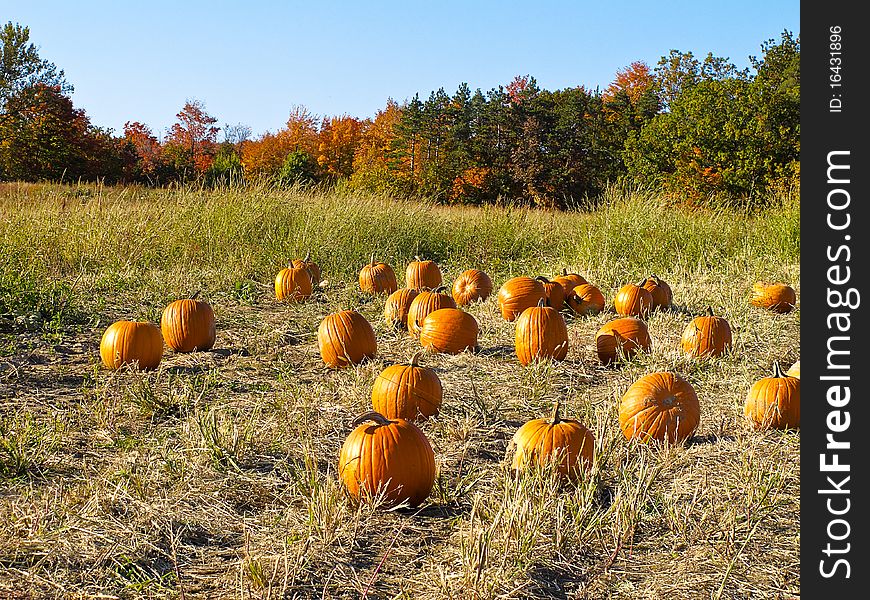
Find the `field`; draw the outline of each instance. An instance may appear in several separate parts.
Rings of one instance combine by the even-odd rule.
[[[213,191],[6,184],[0,195],[0,598],[523,598],[789,598],[799,596],[799,432],[754,432],[743,423],[745,392],[778,361],[789,367],[800,355],[799,201],[782,198],[764,212],[689,210],[669,206],[652,192],[612,189],[594,212],[561,213],[498,207],[460,208],[320,191],[258,189]],[[597,364],[593,335],[614,313],[568,319],[570,350],[566,361],[523,368],[513,353],[514,325],[501,319],[495,297],[469,309],[481,325],[480,352],[422,358],[444,382],[444,408],[421,427],[432,442],[439,471],[432,495],[419,509],[388,509],[349,501],[336,478],[338,452],[354,417],[369,409],[371,383],[384,366],[409,360],[420,344],[383,322],[384,299],[360,294],[355,276],[372,253],[393,266],[401,282],[414,254],[437,260],[448,283],[470,266],[488,271],[497,287],[511,276],[580,272],[612,299],[619,286],[654,273],[671,284],[676,307],[649,317],[653,350],[613,369]],[[108,371],[99,364],[99,336],[117,318],[158,320],[164,305],[197,291],[214,306],[218,341],[210,352],[181,355],[168,351],[155,372]],[[701,401],[701,424],[691,442],[673,447],[627,443],[617,425],[617,401],[635,378],[658,369],[678,372],[693,384]],[[524,421],[548,415],[557,398],[566,417],[580,419],[596,433],[596,463],[577,485],[560,485],[551,472],[512,475],[506,461],[512,435]],[[322,366],[315,338],[317,325],[328,312],[353,306],[374,324],[379,357],[356,367],[333,371]],[[729,320],[734,331],[734,351],[720,359],[688,360],[678,348],[684,326],[709,306]],[[289,260],[310,251],[329,283],[307,302],[295,305],[274,301],[273,277]],[[785,281],[798,290],[798,309],[782,316],[748,305],[751,285],[759,279]]]

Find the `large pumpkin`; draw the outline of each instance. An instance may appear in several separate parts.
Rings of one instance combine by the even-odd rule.
[[[386,506],[393,506],[406,502],[412,506],[419,506],[429,495],[433,487],[436,473],[434,453],[428,440],[421,430],[412,423],[404,419],[388,419],[376,412],[369,412],[352,421],[355,428],[347,437],[341,449],[338,464],[338,473],[345,488],[352,497],[360,501],[368,501],[377,497],[382,497]]]
[[[425,317],[432,312],[444,308],[456,308],[456,304],[452,297],[445,292],[446,288],[440,287],[431,291],[422,291],[414,298],[409,307],[407,319],[407,328],[410,334],[416,337],[419,335],[420,325]]]
[[[713,357],[725,354],[732,347],[732,333],[728,321],[722,317],[714,316],[712,309],[708,307],[706,316],[699,316],[687,325],[682,335],[681,344],[683,351],[691,357]]]
[[[595,286],[587,283],[574,286],[566,298],[566,302],[574,313],[582,316],[598,314],[605,308],[605,299],[601,291]]]
[[[476,301],[483,301],[492,293],[493,285],[491,278],[483,271],[476,269],[468,269],[462,273],[454,282],[452,289],[452,295],[458,306],[466,306]]]
[[[443,308],[430,313],[422,320],[419,337],[422,347],[438,353],[458,354],[466,350],[475,350],[477,346],[477,338],[479,331],[478,323],[472,315],[457,308]]]
[[[567,356],[568,348],[568,336],[566,324],[564,319],[557,309],[544,305],[544,300],[540,299],[538,306],[526,309],[516,321],[515,342],[515,350],[520,363],[526,366],[536,361],[544,359],[562,360]]]
[[[546,305],[556,309],[557,311],[563,308],[565,300],[565,291],[561,284],[550,280],[542,276],[536,278],[544,286]]]
[[[651,292],[643,287],[643,281],[636,284],[629,283],[619,289],[614,299],[614,308],[619,315],[626,316],[635,316],[644,317],[648,314],[652,307],[653,301]]]
[[[423,260],[418,256],[406,267],[406,287],[418,290],[438,288],[442,282],[442,274],[437,264],[431,260]]]
[[[651,440],[664,441],[673,444],[688,438],[694,433],[700,421],[700,406],[696,392],[690,383],[678,375],[668,372],[658,372],[643,376],[632,384],[622,397],[618,411],[620,427],[627,439],[635,438],[642,442],[647,442]]]
[[[535,419],[527,422],[518,429],[512,440],[516,447],[512,464],[512,470],[520,471],[531,465],[543,467],[553,463],[561,476],[575,479],[583,470],[591,468],[594,455],[594,437],[591,431],[577,420],[562,419],[560,415],[560,403],[556,402],[550,419]]]
[[[413,421],[419,417],[424,419],[437,414],[442,404],[443,390],[441,382],[434,370],[419,366],[418,362],[423,352],[414,355],[410,363],[406,365],[392,365],[383,370],[374,381],[371,397],[373,409],[389,419],[401,418]]]
[[[351,310],[343,310],[327,315],[320,323],[317,336],[320,353],[324,363],[330,367],[341,367],[360,363],[363,359],[374,357],[378,351],[374,332],[369,322],[358,312]]]
[[[205,351],[212,348],[216,339],[215,316],[211,307],[207,302],[197,299],[198,292],[189,299],[177,300],[171,303],[164,309],[161,319],[161,330],[163,338],[168,346],[177,352],[191,352],[195,350]]]
[[[304,267],[295,267],[291,265],[279,272],[276,277],[275,282],[275,287],[276,299],[281,300],[300,301],[311,296],[313,288],[312,285],[312,278],[309,269]]]
[[[114,323],[108,327],[101,338],[100,353],[104,365],[112,369],[116,369],[126,364],[134,365],[143,370],[156,368],[160,363],[163,353],[163,338],[157,326],[149,322],[134,322],[123,320]]]
[[[757,282],[753,284],[752,293],[750,301],[752,305],[768,309],[778,313],[787,313],[794,309],[796,302],[796,293],[794,289],[788,285],[783,283],[777,283]]]
[[[322,274],[319,265],[312,261],[310,256],[310,252],[308,252],[304,259],[294,259],[290,264],[291,267],[298,268],[304,268],[308,271],[312,281],[312,286],[317,287],[320,283]]]
[[[652,308],[667,308],[671,306],[673,297],[671,288],[666,282],[655,275],[652,275],[644,281],[642,287],[650,292],[652,299]]]
[[[394,327],[407,328],[408,314],[410,306],[413,301],[418,295],[418,291],[410,288],[401,288],[392,293],[386,300],[384,313],[386,321]]]
[[[774,362],[772,376],[761,379],[752,385],[747,395],[744,408],[744,414],[749,423],[756,429],[774,428],[779,429],[796,429],[800,427],[800,379],[783,373],[778,362]]]
[[[608,365],[618,361],[622,358],[629,359],[635,355],[639,350],[649,351],[651,344],[651,340],[648,328],[643,320],[633,317],[624,317],[610,321],[602,326],[597,333],[595,338],[597,355],[602,364]]]
[[[539,300],[546,297],[546,292],[541,282],[526,276],[520,276],[509,279],[500,287],[498,294],[498,302],[503,318],[509,321],[513,321],[526,309],[537,305]]]
[[[560,284],[563,288],[566,298],[567,298],[573,288],[579,285],[587,284],[588,282],[582,275],[575,273],[568,273],[567,269],[563,269],[561,274],[553,278],[552,281]]]
[[[395,273],[390,265],[382,262],[376,262],[373,253],[369,264],[365,265],[361,270],[359,276],[359,284],[362,291],[373,294],[390,294],[396,291],[398,287]]]

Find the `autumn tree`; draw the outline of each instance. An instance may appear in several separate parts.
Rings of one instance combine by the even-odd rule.
[[[392,149],[397,136],[397,128],[402,120],[403,110],[393,99],[388,99],[386,107],[378,112],[374,119],[368,119],[362,122],[360,139],[353,158],[353,171],[350,182],[353,188],[377,192],[400,193],[403,187],[401,173]]]
[[[353,166],[354,156],[361,140],[362,129],[361,122],[356,118],[343,115],[338,117],[324,118],[318,136],[318,142],[316,160],[324,177],[332,181],[350,177],[353,172]]]
[[[165,144],[164,151],[180,173],[190,175],[201,176],[211,165],[216,149],[216,138],[220,128],[213,125],[218,120],[208,114],[204,105],[201,101],[193,99],[187,101],[180,112],[175,117],[179,120],[169,130]]]
[[[0,115],[8,111],[7,104],[11,97],[21,95],[25,90],[34,88],[39,84],[57,89],[59,93],[70,94],[74,89],[64,78],[64,72],[48,61],[40,58],[36,46],[29,42],[30,28],[8,22],[0,31]]]

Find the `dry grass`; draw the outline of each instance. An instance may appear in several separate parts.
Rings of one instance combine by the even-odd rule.
[[[0,597],[237,598],[786,598],[799,596],[799,433],[748,431],[742,420],[742,402],[751,383],[766,374],[773,360],[789,364],[799,357],[799,311],[779,316],[747,305],[750,284],[758,278],[786,280],[800,290],[797,206],[785,206],[761,215],[680,212],[645,196],[615,197],[595,214],[561,214],[488,208],[480,211],[291,191],[214,192],[10,186],[0,191],[3,262],[0,375]],[[383,299],[357,294],[353,278],[371,248],[393,263],[398,273],[416,252],[438,259],[448,282],[471,265],[490,271],[497,285],[516,273],[554,273],[564,267],[584,273],[611,298],[620,285],[654,271],[671,284],[678,308],[651,316],[652,352],[616,369],[598,367],[593,348],[594,333],[612,314],[569,320],[570,352],[565,362],[522,368],[513,354],[513,326],[500,318],[494,297],[470,309],[481,325],[480,353],[424,358],[444,382],[445,402],[441,414],[422,425],[436,452],[439,475],[431,498],[420,508],[390,510],[349,502],[335,478],[338,452],[353,417],[369,408],[370,384],[385,365],[409,359],[418,343],[382,323]],[[108,371],[99,366],[98,342],[103,329],[115,318],[157,317],[167,300],[200,288],[216,310],[219,340],[211,353],[167,354],[156,372]],[[631,382],[646,372],[668,369],[683,374],[697,389],[703,413],[696,437],[683,447],[644,446],[624,441],[616,420],[617,401]],[[555,398],[596,433],[596,466],[578,485],[559,485],[550,472],[511,476],[504,461],[512,434],[523,421],[546,414]],[[338,306],[356,306],[375,324],[380,356],[356,368],[328,371],[319,360],[314,334],[321,317]],[[731,321],[735,334],[734,352],[720,359],[690,362],[678,352],[680,333],[691,318],[710,304]],[[311,247],[330,284],[304,305],[283,305],[272,300],[271,278],[285,260]]]

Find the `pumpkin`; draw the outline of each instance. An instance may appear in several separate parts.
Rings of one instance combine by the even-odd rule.
[[[578,420],[562,419],[560,415],[560,405],[557,400],[550,419],[536,419],[528,421],[517,430],[512,440],[516,447],[511,468],[518,472],[532,465],[542,467],[553,464],[561,476],[576,480],[580,472],[591,467],[594,454],[594,434]]]
[[[537,305],[539,300],[546,297],[546,292],[541,282],[526,276],[520,276],[509,279],[500,287],[498,294],[498,302],[503,318],[508,321],[513,321],[526,309]]]
[[[317,287],[320,283],[322,274],[319,265],[312,261],[310,256],[310,252],[307,252],[304,259],[295,259],[291,261],[290,266],[296,268],[304,268],[308,271],[312,281],[312,286]]]
[[[176,300],[168,305],[164,310],[161,317],[161,329],[163,338],[168,346],[177,352],[191,352],[195,350],[208,350],[212,348],[216,337],[214,312],[208,303],[197,299],[198,292],[189,299]]]
[[[383,370],[375,379],[371,396],[373,409],[389,419],[401,418],[411,420],[421,417],[424,419],[437,414],[442,404],[443,389],[439,378],[433,369],[419,366],[418,362],[423,353],[422,351],[415,354],[408,365],[392,365]]]
[[[603,310],[605,306],[605,299],[601,291],[593,285],[587,283],[578,285],[573,288],[566,298],[566,302],[573,312],[582,316],[597,314]]]
[[[406,271],[406,287],[418,290],[438,288],[442,282],[442,274],[439,268],[435,262],[431,260],[422,260],[419,256],[415,256],[415,260],[408,264]]]
[[[374,332],[370,324],[362,314],[352,310],[343,310],[327,315],[320,323],[317,335],[318,344],[321,356],[325,364],[330,367],[341,367],[359,363],[366,358],[373,358],[377,352],[377,346]]]
[[[706,316],[699,316],[687,325],[682,335],[681,343],[683,351],[691,357],[711,357],[723,355],[732,347],[732,333],[729,323],[724,317],[714,316],[712,309],[708,307]]]
[[[419,337],[422,347],[432,351],[440,353],[457,354],[467,350],[475,350],[477,346],[477,338],[479,331],[478,323],[473,316],[457,308],[444,308],[429,313],[421,322]]]
[[[695,431],[700,421],[700,405],[696,392],[690,383],[678,375],[670,372],[656,372],[642,377],[633,383],[622,397],[618,411],[620,428],[627,439],[637,439],[642,442],[648,442],[652,440],[673,444],[689,438]]]
[[[568,273],[567,269],[563,269],[562,273],[553,278],[552,281],[560,284],[563,288],[566,298],[570,293],[573,288],[579,285],[587,284],[588,282],[584,277],[576,273]]]
[[[643,287],[644,280],[636,284],[629,283],[619,289],[614,299],[614,308],[619,315],[626,316],[635,316],[644,317],[648,314],[652,307],[653,300],[651,292]]]
[[[163,354],[163,339],[160,329],[151,322],[134,322],[123,320],[114,323],[108,327],[101,338],[100,353],[104,365],[111,369],[116,369],[126,364],[134,365],[143,370],[154,369],[159,365]]]
[[[545,300],[541,299],[536,307],[527,308],[516,321],[515,344],[515,350],[520,363],[526,366],[536,361],[544,359],[562,360],[567,356],[568,348],[568,334],[564,318],[555,308],[543,305]]]
[[[753,428],[758,429],[774,428],[779,429],[796,429],[800,427],[800,379],[783,373],[778,362],[774,362],[772,376],[761,379],[753,384],[748,392],[744,408],[744,415]]]
[[[399,327],[403,328],[407,327],[408,314],[411,303],[418,296],[418,291],[410,288],[401,288],[390,294],[385,303],[384,315],[387,322],[394,327]]]
[[[275,287],[276,299],[281,300],[300,301],[309,297],[312,293],[312,278],[308,269],[304,267],[295,267],[291,265],[277,273],[275,281]]]
[[[456,304],[452,297],[443,291],[447,289],[443,286],[431,291],[421,291],[411,303],[408,311],[407,322],[407,326],[409,333],[415,337],[419,335],[420,325],[425,317],[432,312],[444,308],[456,308]]]
[[[798,360],[786,371],[786,375],[800,379],[800,360]]]
[[[768,309],[778,313],[787,313],[794,309],[796,302],[796,293],[794,289],[788,285],[783,283],[775,283],[757,282],[753,284],[752,293],[750,301],[752,305]]]
[[[359,277],[359,284],[362,291],[373,294],[390,294],[396,291],[398,288],[396,277],[392,267],[385,263],[375,261],[374,254],[371,254],[370,264],[365,265],[360,272]]]
[[[595,338],[597,355],[602,364],[607,365],[616,362],[622,358],[629,359],[635,355],[638,350],[649,351],[651,344],[650,334],[644,321],[634,317],[624,317],[610,321],[602,326],[597,333]]]
[[[655,275],[652,275],[644,281],[642,287],[651,293],[652,301],[652,308],[667,308],[671,306],[673,297],[671,288],[667,283]]]
[[[561,284],[551,281],[544,277],[540,276],[536,278],[544,286],[546,305],[556,309],[557,311],[563,308],[565,300],[565,291]]]
[[[347,437],[340,450],[338,472],[343,485],[351,497],[359,501],[367,501],[382,496],[386,506],[393,506],[406,502],[412,506],[419,506],[429,495],[433,487],[436,473],[434,453],[428,439],[416,425],[404,419],[388,419],[376,412],[367,412],[353,421],[355,428]]]
[[[485,272],[475,269],[470,269],[463,272],[454,282],[452,289],[452,295],[458,306],[466,306],[476,301],[482,301],[489,297],[493,288],[493,283],[490,277]]]

